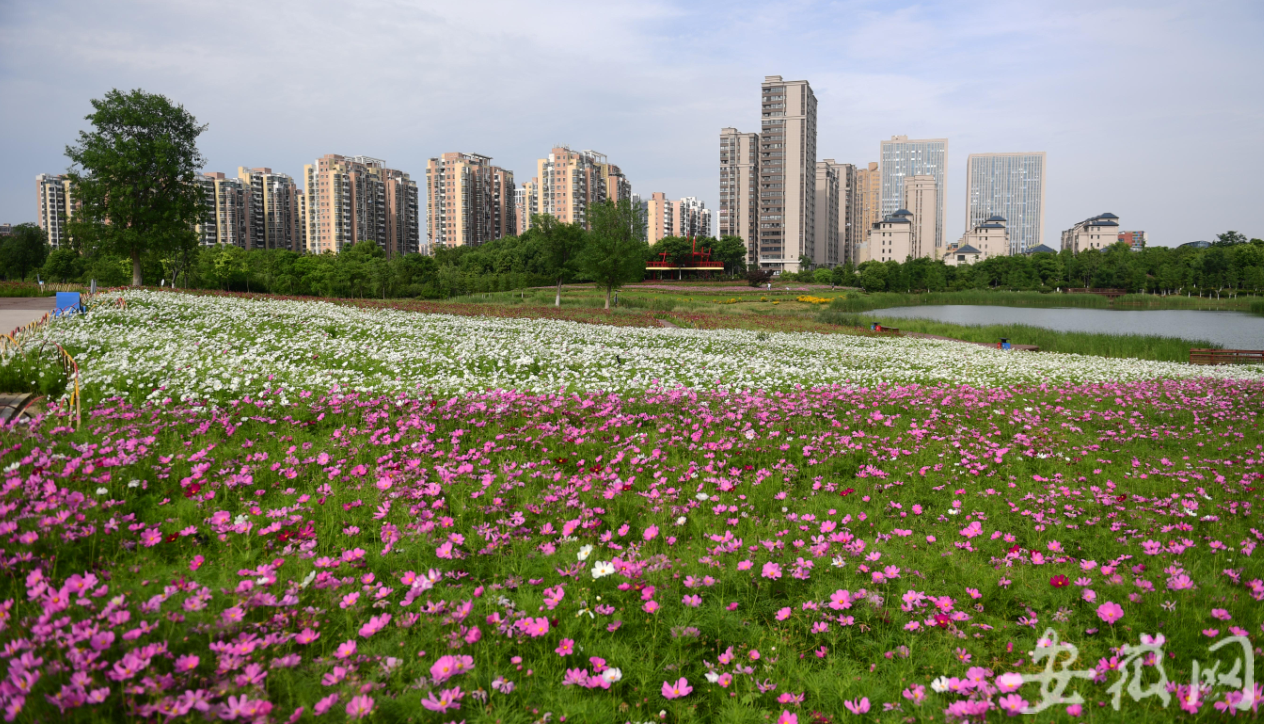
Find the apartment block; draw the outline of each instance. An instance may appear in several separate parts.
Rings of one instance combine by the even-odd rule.
[[[695,197],[684,197],[672,203],[673,223],[674,235],[684,237],[703,237],[710,236],[711,222],[710,210],[705,208],[705,203]]]
[[[538,206],[539,197],[538,192],[539,183],[538,178],[533,178],[515,190],[515,212],[516,234],[521,235],[531,228],[532,222],[532,216],[539,213]]]
[[[862,262],[869,260],[884,262],[890,261],[903,262],[911,255],[912,247],[913,221],[911,212],[900,208],[893,214],[884,218],[874,226],[869,235],[866,247],[862,253]]]
[[[1132,251],[1141,251],[1147,246],[1147,235],[1145,231],[1120,231],[1118,235],[1118,241],[1126,243],[1129,245]]]
[[[550,214],[564,223],[579,223],[588,229],[587,212],[589,207],[608,198],[615,201],[631,199],[631,185],[618,167],[610,163],[605,155],[591,150],[575,151],[564,145],[558,145],[548,156],[537,160],[537,177],[539,181],[536,204],[541,214]]]
[[[945,188],[944,182],[947,164],[948,139],[910,140],[907,136],[899,135],[880,143],[881,211],[883,219],[902,207],[904,200],[904,182],[907,177],[926,175],[934,178],[938,203],[935,216],[935,233],[933,247],[943,248],[943,231]]]
[[[759,236],[759,150],[760,138],[758,133],[743,133],[734,128],[721,128],[720,138],[719,236],[739,236],[747,248],[747,265],[753,267],[758,264]]]
[[[1007,220],[998,213],[976,224],[961,237],[957,244],[947,249],[941,258],[949,266],[967,265],[995,257],[1012,255],[1013,244],[1009,232]]]
[[[245,249],[252,249],[251,196],[240,178],[231,178],[220,172],[207,172],[196,179],[203,191],[205,214],[204,221],[196,226],[200,245],[207,246],[230,244]]]
[[[861,230],[854,228],[854,218],[852,214],[855,207],[854,199],[856,188],[856,168],[854,164],[844,163],[836,163],[827,158],[827,162],[832,163],[838,178],[839,197],[838,202],[838,241],[835,261],[830,265],[853,263],[852,255],[855,244],[855,238]]]
[[[910,256],[917,258],[921,257],[942,258],[943,248],[933,243],[935,238],[935,222],[937,218],[938,200],[934,178],[928,175],[916,175],[905,178],[903,186],[904,199],[902,209],[911,212],[911,225]]]
[[[299,227],[300,221],[297,197],[298,189],[293,179],[289,175],[273,172],[269,167],[254,168],[238,167],[238,179],[249,199],[246,205],[250,230],[246,249],[284,249],[301,252]]]
[[[309,253],[339,252],[363,241],[374,241],[386,254],[418,252],[419,232],[418,196],[416,184],[407,173],[386,168],[384,160],[363,156],[347,156],[327,154],[304,168],[307,219],[306,241]]]
[[[1108,212],[1097,216],[1091,217],[1075,224],[1071,229],[1064,230],[1061,235],[1061,249],[1070,251],[1075,254],[1092,249],[1101,250],[1119,241],[1119,229],[1118,216]]]
[[[800,256],[811,257],[814,239],[817,119],[817,101],[807,80],[786,81],[779,75],[766,76],[761,86],[761,100],[759,230],[759,266],[771,270],[798,271]]]
[[[966,228],[971,229],[991,216],[998,215],[1008,220],[1009,239],[1013,247],[1008,254],[1016,255],[1043,244],[1046,154],[1042,152],[969,154],[967,165],[967,190]]]
[[[47,241],[53,249],[59,249],[70,244],[70,239],[66,225],[73,214],[73,201],[71,181],[68,176],[55,174],[41,174],[36,177],[37,191],[38,225],[44,231]]]
[[[860,263],[858,248],[866,242],[870,231],[881,218],[881,177],[878,162],[869,162],[866,167],[857,167],[854,172],[854,184],[848,200],[849,204],[850,235],[845,262],[855,265]]]
[[[840,212],[845,216],[845,210],[840,203],[840,182],[837,164],[831,159],[816,162],[815,193],[815,235],[810,256],[814,265],[831,267],[837,264],[839,259],[840,229],[844,222],[840,222]]]
[[[653,192],[645,202],[646,212],[646,226],[647,242],[651,245],[666,237],[675,236],[674,211],[673,201],[668,200],[664,192]]]
[[[4,223],[0,225],[0,238],[11,236],[13,232],[13,225],[10,223]]]
[[[491,238],[496,239],[515,235],[517,226],[516,219],[516,188],[513,172],[502,168],[493,166],[491,170],[491,211],[490,226]]]
[[[504,221],[516,214],[503,207],[508,201],[503,188],[506,176],[512,184],[512,174],[491,164],[491,158],[479,154],[453,152],[429,159],[427,167],[427,228],[429,244],[449,246],[477,245],[504,235]]]

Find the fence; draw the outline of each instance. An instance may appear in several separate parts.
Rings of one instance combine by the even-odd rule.
[[[1190,349],[1190,364],[1201,365],[1250,364],[1259,364],[1264,363],[1264,350],[1200,349]]]

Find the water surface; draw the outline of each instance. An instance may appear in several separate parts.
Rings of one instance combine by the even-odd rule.
[[[1151,335],[1210,341],[1229,349],[1264,349],[1264,317],[1244,312],[1189,310],[1126,310],[1067,308],[1028,308],[978,305],[929,305],[881,309],[865,313],[871,316],[907,319],[926,319],[962,325],[1023,324],[1061,331],[1121,334]]]

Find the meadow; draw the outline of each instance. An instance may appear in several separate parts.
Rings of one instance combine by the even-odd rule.
[[[59,411],[0,429],[0,566],[0,649],[8,663],[0,703],[9,721],[150,720],[504,722],[811,722],[1124,721],[1257,715],[1264,693],[1251,677],[1264,629],[1259,492],[1264,480],[1264,382],[1258,371],[1061,355],[1013,355],[957,343],[853,335],[599,326],[564,320],[457,316],[307,302],[128,292],[126,306],[101,304],[88,317],[57,320],[37,333],[76,352],[88,401],[78,430]],[[1066,665],[1069,685],[1057,693],[1046,678]]]

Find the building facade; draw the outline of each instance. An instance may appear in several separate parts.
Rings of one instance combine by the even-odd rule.
[[[246,249],[282,249],[301,251],[299,226],[301,222],[297,202],[298,187],[289,175],[274,172],[266,167],[254,168],[238,167],[238,178],[248,199],[246,206],[250,229]]]
[[[817,101],[807,80],[786,81],[779,75],[766,76],[761,88],[759,243],[759,265],[768,270],[799,271],[801,256],[810,256],[814,242],[817,118]]]
[[[493,165],[490,157],[477,154],[453,152],[429,159],[427,167],[427,235],[429,245],[459,246],[480,244],[515,233],[517,228],[516,193],[512,172]]]
[[[999,215],[1008,220],[1009,237],[1012,246],[1008,254],[1017,255],[1042,244],[1044,224],[1046,156],[1044,152],[1000,153],[969,154],[967,165],[967,194],[966,229],[971,229],[993,215]]]
[[[407,173],[386,168],[384,161],[366,156],[346,156],[328,153],[303,169],[306,195],[306,240],[308,253],[339,252],[363,241],[373,241],[387,254],[416,252],[420,237],[417,186]]]
[[[1133,251],[1141,251],[1147,246],[1147,235],[1145,231],[1120,231],[1118,235],[1118,241],[1127,243]]]
[[[869,235],[867,244],[862,248],[861,261],[877,261],[881,262],[894,261],[902,263],[911,255],[912,243],[912,213],[903,209],[899,209],[893,214],[886,217],[874,225]]]
[[[1070,229],[1064,230],[1061,235],[1061,249],[1076,254],[1092,249],[1102,250],[1119,241],[1119,229],[1118,216],[1108,212],[1103,214],[1089,218],[1077,223]]]
[[[70,242],[67,224],[73,213],[73,198],[71,181],[68,176],[56,174],[41,174],[36,177],[37,191],[38,225],[44,231],[46,240],[53,249],[67,248]]]
[[[814,266],[831,267],[839,263],[840,229],[844,222],[840,222],[840,213],[845,217],[846,211],[840,201],[842,197],[839,171],[833,159],[827,159],[816,163],[815,194],[815,213],[814,238],[810,253]]]
[[[589,229],[587,214],[590,207],[609,198],[616,201],[631,198],[630,184],[617,166],[611,165],[604,154],[591,150],[575,151],[564,145],[558,145],[548,156],[537,161],[537,176],[539,184],[536,190],[538,213],[551,215],[564,223],[577,223]]]
[[[515,190],[515,223],[517,235],[523,235],[532,225],[532,217],[539,213],[538,206],[539,197],[538,192],[538,178],[533,178],[529,181],[525,182]]]
[[[943,247],[943,230],[945,187],[944,182],[947,164],[948,139],[933,139],[911,140],[906,136],[894,136],[888,141],[882,141],[880,145],[881,211],[883,218],[892,214],[902,206],[904,199],[904,183],[906,178],[914,176],[930,176],[934,178],[938,203],[935,212],[935,227],[934,247]]]
[[[964,234],[956,245],[949,248],[942,257],[945,263],[951,266],[967,265],[995,257],[1012,255],[1013,244],[1010,238],[1006,219],[998,214],[981,221]]]
[[[250,196],[240,178],[230,178],[221,172],[207,172],[196,179],[203,191],[205,214],[203,222],[196,226],[200,245],[207,246],[230,244],[245,249],[253,248],[251,240],[251,223]]]
[[[849,245],[845,262],[854,265],[861,263],[858,252],[860,246],[866,243],[870,231],[881,218],[881,176],[878,162],[869,162],[865,168],[857,167],[854,173],[855,182],[849,197],[850,208],[849,213],[850,232]]]
[[[653,192],[645,202],[646,212],[646,226],[647,242],[651,245],[664,238],[674,235],[674,211],[673,204],[663,192]]]
[[[720,144],[719,236],[739,236],[744,242],[747,253],[746,264],[752,267],[758,265],[759,241],[759,150],[760,138],[758,133],[743,133],[734,128],[721,128]]]
[[[910,255],[915,258],[921,257],[941,258],[943,254],[942,246],[935,244],[935,221],[937,217],[938,197],[934,177],[927,175],[916,175],[904,178],[903,189],[904,198],[902,208],[912,213],[911,228]]]
[[[705,208],[705,203],[695,197],[683,197],[676,201],[670,202],[672,211],[674,235],[682,237],[703,237],[710,236],[711,222],[710,210]]]

